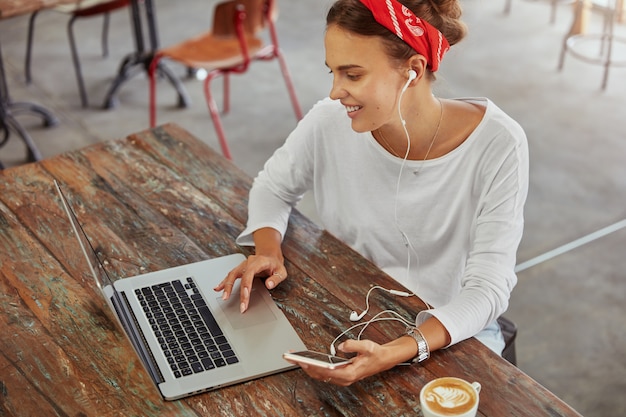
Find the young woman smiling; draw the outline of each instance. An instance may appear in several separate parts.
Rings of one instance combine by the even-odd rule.
[[[317,103],[264,166],[250,192],[248,225],[238,238],[239,245],[255,245],[255,253],[231,272],[217,288],[229,299],[234,281],[241,278],[241,313],[248,307],[252,280],[257,276],[267,277],[266,286],[271,289],[287,278],[281,247],[290,212],[305,192],[312,190],[322,226],[373,262],[432,307],[416,314],[414,326],[405,334],[383,345],[366,340],[346,340],[337,347],[340,351],[357,354],[350,366],[332,370],[300,364],[311,377],[340,385],[349,384],[407,361],[423,361],[433,352],[474,336],[499,354],[505,345],[496,319],[506,310],[511,290],[516,283],[515,259],[523,228],[523,210],[528,188],[528,152],[526,138],[522,128],[487,98],[444,99],[432,95],[435,74],[446,51],[464,37],[466,28],[460,20],[461,10],[458,0],[337,0],[328,11],[325,39],[326,62],[333,79],[329,97]]]

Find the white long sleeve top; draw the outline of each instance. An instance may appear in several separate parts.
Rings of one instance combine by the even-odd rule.
[[[425,161],[403,161],[387,152],[370,133],[354,132],[342,104],[327,98],[317,103],[269,160],[255,179],[250,194],[248,224],[236,241],[241,245],[253,245],[252,232],[264,227],[274,228],[284,236],[291,209],[307,191],[313,190],[316,207],[323,227],[371,261],[433,307],[416,315],[416,325],[434,315],[448,330],[453,344],[475,335],[507,309],[510,293],[517,281],[514,271],[517,249],[523,232],[523,209],[528,189],[528,149],[525,133],[519,125],[487,98],[458,99],[483,104],[486,110],[482,121],[462,144],[444,156]],[[403,234],[410,243],[407,248]]]

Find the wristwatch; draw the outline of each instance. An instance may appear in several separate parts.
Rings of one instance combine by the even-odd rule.
[[[426,340],[421,332],[418,328],[414,327],[407,327],[406,331],[406,335],[412,337],[416,342],[418,347],[418,351],[416,356],[412,360],[413,363],[420,362],[427,360],[430,356],[430,352],[428,344]]]

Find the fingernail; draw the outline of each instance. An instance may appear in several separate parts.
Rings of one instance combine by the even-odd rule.
[[[268,280],[267,283],[267,287],[268,289],[272,289],[276,286],[275,285],[274,281]]]
[[[223,292],[222,299],[223,300],[227,300],[229,298],[229,294],[227,292]]]
[[[246,309],[246,307],[245,303],[241,303],[240,306],[240,313],[244,313]]]

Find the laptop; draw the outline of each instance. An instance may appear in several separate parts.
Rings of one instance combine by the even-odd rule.
[[[281,310],[277,307],[263,283],[255,278],[251,293],[249,309],[242,315],[239,310],[239,280],[236,285],[229,300],[225,301],[213,289],[231,270],[245,259],[244,254],[234,254],[113,281],[107,273],[95,250],[98,246],[91,243],[58,183],[54,182],[73,229],[96,283],[147,371],[164,399],[173,400],[296,368],[281,357],[287,350],[305,350],[305,346]]]

